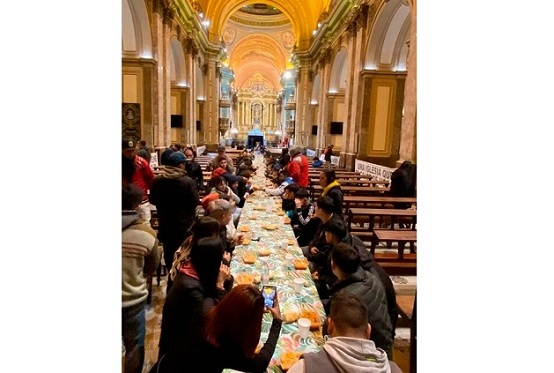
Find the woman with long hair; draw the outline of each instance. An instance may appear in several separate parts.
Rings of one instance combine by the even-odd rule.
[[[151,372],[169,372],[198,371],[203,370],[186,370],[187,366],[196,360],[204,340],[203,331],[204,320],[207,314],[225,295],[224,283],[229,274],[229,268],[222,264],[222,243],[220,237],[205,237],[193,243],[190,253],[190,258],[180,267],[174,283],[167,295],[163,309],[161,332],[159,346],[159,359],[157,364],[152,368]]]
[[[207,315],[205,329],[205,337],[208,343],[202,353],[202,372],[209,373],[221,373],[223,369],[228,368],[248,372],[265,372],[273,355],[280,332],[282,323],[278,300],[278,294],[275,294],[273,307],[264,307],[264,296],[257,287],[250,285],[237,285]],[[255,351],[260,339],[263,313],[268,312],[272,314],[273,319],[267,341],[258,353]]]
[[[174,260],[170,269],[167,287],[167,292],[169,292],[171,285],[175,279],[181,265],[189,258],[192,246],[196,242],[201,238],[210,237],[219,237],[220,224],[217,220],[209,216],[205,216],[198,219],[191,228],[192,235],[187,238],[181,245],[179,249],[175,253]]]

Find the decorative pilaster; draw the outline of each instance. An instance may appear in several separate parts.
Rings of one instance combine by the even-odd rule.
[[[219,89],[219,73],[217,65],[218,63],[214,56],[208,56],[207,62],[204,69],[205,73],[204,77],[205,87],[205,92],[207,93],[204,118],[207,120],[207,128],[205,129],[207,132],[206,140],[208,144],[215,144],[219,143],[219,96],[220,98]]]
[[[417,38],[416,18],[416,0],[409,0],[411,21],[410,36],[410,40],[408,45],[407,70],[406,82],[404,96],[404,113],[402,121],[399,156],[398,164],[406,160],[417,161],[416,134],[417,136],[417,111],[416,113],[417,103],[416,96],[417,82],[416,78],[417,74],[416,42]]]
[[[312,86],[311,60],[308,58],[299,57],[300,63],[296,87],[296,115],[294,143],[298,146],[306,146],[307,141],[307,137],[311,132],[311,127],[309,131],[308,128],[311,123],[311,116],[309,103]]]

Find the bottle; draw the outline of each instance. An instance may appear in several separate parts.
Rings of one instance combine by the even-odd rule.
[[[263,261],[262,264],[261,283],[262,286],[270,284],[269,283],[269,267],[267,261]]]

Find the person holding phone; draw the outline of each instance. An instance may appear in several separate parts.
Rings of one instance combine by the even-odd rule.
[[[265,372],[271,360],[280,334],[282,322],[276,287],[270,285],[261,291],[257,287],[250,285],[237,285],[208,314],[205,326],[205,334],[207,342],[202,352],[198,356],[198,366],[202,369],[192,371],[201,371],[207,373],[220,373],[226,368],[249,372]],[[263,313],[267,312],[272,315],[273,319],[267,339],[260,351],[255,352],[260,339]]]

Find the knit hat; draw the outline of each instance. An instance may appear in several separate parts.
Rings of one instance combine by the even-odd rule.
[[[169,165],[172,166],[176,167],[180,165],[181,164],[186,162],[186,158],[184,154],[182,152],[178,151],[171,153],[168,160],[169,160]]]
[[[216,178],[220,176],[225,176],[224,174],[228,173],[226,172],[228,171],[220,167],[216,167],[218,168],[214,169],[211,175],[212,180],[213,179]]]
[[[219,145],[217,149],[218,153],[220,151],[225,151],[225,149],[226,151],[225,146],[220,145],[220,147]]]
[[[219,194],[217,193],[211,193],[207,195],[201,200],[201,205],[204,210],[206,211],[208,210],[208,206],[210,202],[216,200],[220,198]]]

